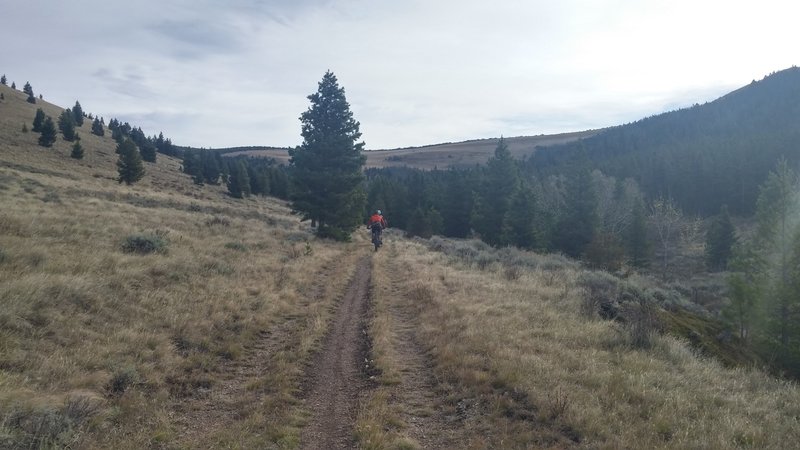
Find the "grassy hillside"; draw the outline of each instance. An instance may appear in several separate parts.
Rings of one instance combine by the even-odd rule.
[[[437,168],[441,169],[473,167],[476,165],[485,164],[494,153],[499,139],[483,139],[452,143],[448,143],[406,148],[382,150],[373,150],[365,152],[367,159],[366,167],[370,168],[405,167],[427,170]],[[513,157],[520,159],[530,156],[540,147],[565,143],[593,135],[597,131],[592,130],[580,132],[559,134],[555,135],[527,136],[504,138]],[[289,157],[286,149],[264,148],[227,153],[227,156],[246,155],[254,157],[265,157],[272,158],[283,164],[288,164]]]
[[[79,162],[69,157],[69,144],[59,140],[51,150],[36,146],[36,133],[21,133],[22,124],[31,122],[37,105],[56,117],[60,109],[44,103],[29,106],[22,95],[0,85],[6,99],[0,109],[0,448],[300,448],[315,407],[304,400],[308,370],[358,264],[371,251],[363,229],[347,245],[315,239],[283,203],[261,198],[231,200],[218,185],[198,187],[178,171],[179,161],[160,155],[141,182],[129,187],[116,182],[114,142],[80,129],[87,157]],[[646,282],[587,271],[566,258],[509,250],[493,250],[478,242],[437,239],[412,242],[390,232],[383,249],[371,257],[370,311],[363,321],[369,348],[362,374],[369,387],[360,393],[355,433],[361,448],[785,448],[800,440],[800,390],[795,384],[774,379],[755,369],[730,369],[692,350],[688,342],[651,333],[659,328],[654,314],[637,315],[638,308],[621,311],[619,320],[602,320],[594,286],[615,290],[617,296],[644,295]]]
[[[313,241],[284,205],[265,199],[232,201],[219,186],[196,187],[178,171],[179,161],[159,155],[157,164],[147,164],[145,179],[130,187],[116,183],[114,141],[90,135],[87,123],[80,131],[87,156],[79,162],[69,157],[69,144],[60,140],[50,150],[36,145],[37,133],[21,133],[22,124],[31,122],[37,105],[55,117],[61,110],[44,102],[29,106],[21,94],[0,86],[6,99],[0,110],[0,371],[0,448],[60,447],[69,444],[76,448],[141,448],[179,444],[191,448],[234,441],[248,448],[264,447],[267,442],[297,443],[302,414],[293,409],[293,399],[308,355],[323,332],[335,292],[346,280],[353,248]],[[244,386],[225,408],[234,420],[203,411],[203,401],[246,363],[264,332],[280,337],[270,355],[270,372],[239,381]],[[136,242],[163,243],[162,250],[144,254],[133,250],[146,248]],[[252,434],[253,427],[265,432]]]

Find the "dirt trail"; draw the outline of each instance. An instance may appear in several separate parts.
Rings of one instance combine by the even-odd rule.
[[[354,448],[356,444],[353,435],[355,421],[358,413],[359,399],[369,386],[365,374],[365,356],[369,353],[366,332],[366,315],[368,306],[371,271],[371,257],[364,257],[358,262],[356,272],[341,301],[330,329],[319,352],[314,358],[309,375],[310,380],[305,404],[313,413],[310,424],[303,433],[302,449],[341,449]]]
[[[192,388],[190,395],[176,398],[169,414],[169,420],[175,428],[179,442],[189,447],[201,446],[210,437],[248,416],[255,409],[264,408],[260,390],[253,387],[265,384],[263,379],[273,372],[274,368],[292,355],[296,355],[304,330],[309,326],[306,322],[313,319],[303,316],[286,316],[270,328],[260,332],[257,339],[246,349],[241,357],[213,370],[214,377],[218,380],[209,388]],[[300,297],[306,304],[317,300],[323,296],[331,277],[339,268],[336,259],[324,263],[318,270],[315,276],[315,283],[306,287],[306,294]]]

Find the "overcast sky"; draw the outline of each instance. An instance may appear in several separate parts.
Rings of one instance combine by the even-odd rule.
[[[108,119],[115,117],[141,127],[148,136],[162,131],[178,145],[217,147],[253,145],[294,146],[301,142],[299,117],[326,70],[333,70],[345,92],[368,149],[403,147],[478,138],[559,133],[623,124],[654,114],[712,100],[755,79],[799,63],[797,24],[800,2],[768,0],[528,0],[136,0],[8,0],[0,12],[0,71],[21,88],[27,80],[44,99],[68,108],[79,100],[84,110]]]

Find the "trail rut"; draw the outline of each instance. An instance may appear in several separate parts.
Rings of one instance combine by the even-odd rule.
[[[366,316],[368,307],[371,271],[371,259],[367,256],[358,261],[355,274],[342,299],[321,349],[314,358],[309,374],[309,381],[305,403],[312,412],[312,417],[309,425],[303,433],[301,449],[343,449],[355,447],[354,430],[360,399],[369,386],[366,376],[365,358],[368,353],[368,345],[366,333]]]

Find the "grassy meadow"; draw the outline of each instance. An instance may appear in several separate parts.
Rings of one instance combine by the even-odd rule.
[[[214,441],[224,446],[261,447],[269,445],[294,446],[305,414],[297,408],[296,394],[308,357],[325,330],[326,321],[338,291],[344,287],[355,248],[315,240],[283,204],[268,199],[232,200],[221,186],[196,186],[179,171],[179,161],[160,155],[156,164],[146,163],[146,178],[132,186],[116,183],[115,146],[111,138],[90,135],[88,119],[79,131],[87,157],[80,161],[69,157],[71,144],[59,139],[52,149],[36,146],[37,133],[22,133],[22,124],[30,125],[37,106],[56,117],[61,110],[41,101],[36,105],[27,104],[23,94],[1,86],[5,99],[0,108],[0,287],[0,448],[93,448],[198,447]],[[238,413],[233,420],[199,412],[210,390],[221,385],[248,360],[253,347],[266,334],[273,336],[269,374],[248,380],[235,403],[227,406]]]
[[[0,101],[0,448],[297,448],[311,415],[302,398],[304,375],[360,257],[371,250],[362,229],[348,245],[319,240],[280,202],[265,198],[231,199],[221,186],[194,186],[175,160],[160,154],[141,182],[129,187],[116,182],[114,141],[91,135],[88,120],[79,131],[87,157],[80,161],[69,158],[71,144],[59,139],[52,149],[37,146],[38,134],[21,130],[30,126],[37,106],[56,119],[61,109],[44,102],[28,105],[22,93],[0,85],[5,100]],[[368,323],[375,387],[364,395],[355,432],[362,448],[709,448],[792,448],[800,441],[800,391],[794,383],[778,380],[754,368],[729,368],[692,350],[687,342],[657,333],[644,306],[628,314],[625,321],[600,319],[588,283],[623,283],[609,275],[585,270],[577,262],[558,256],[491,248],[477,242],[439,239],[410,241],[392,232],[374,258]],[[646,284],[646,279],[633,277],[629,283]]]

